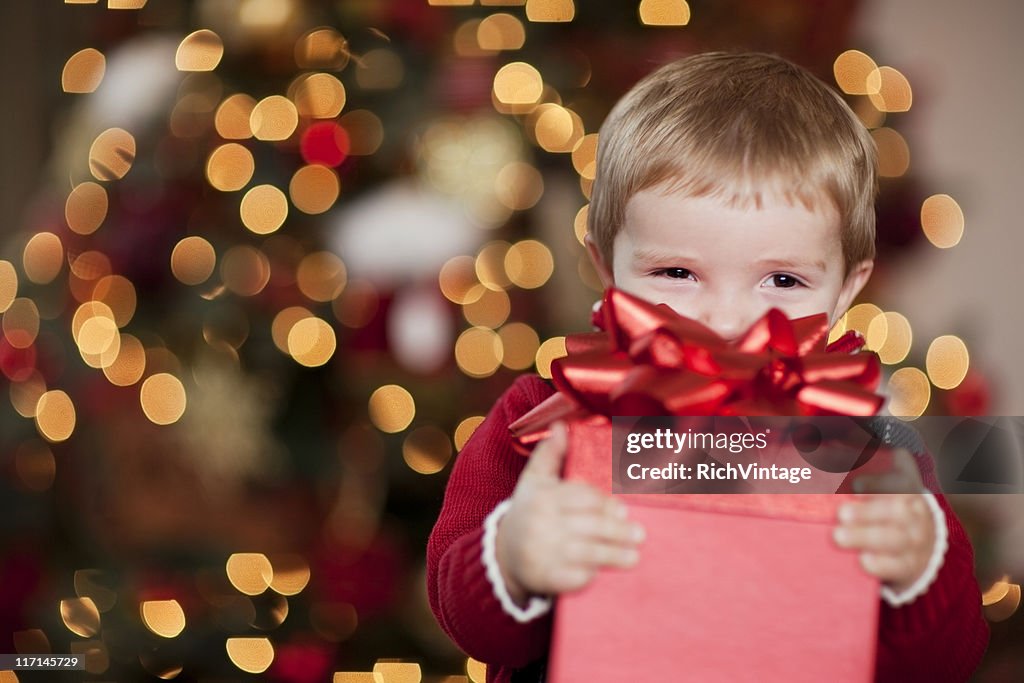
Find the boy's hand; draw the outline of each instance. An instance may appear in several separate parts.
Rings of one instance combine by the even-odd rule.
[[[861,550],[860,559],[864,569],[884,582],[897,592],[907,589],[922,575],[932,554],[936,538],[933,516],[922,494],[908,492],[925,490],[912,455],[902,448],[894,453],[894,471],[878,475],[864,475],[854,482],[855,491],[865,494],[861,500],[843,505],[839,511],[839,524],[834,531],[835,542],[842,547]]]
[[[561,481],[560,472],[567,446],[567,432],[564,424],[556,423],[550,437],[537,445],[519,479],[508,511],[498,525],[496,541],[497,560],[510,595],[518,603],[522,605],[530,594],[555,594],[580,588],[588,584],[601,566],[626,568],[635,565],[638,559],[637,547],[644,534],[642,526],[626,520],[627,510],[624,504],[584,483]]]

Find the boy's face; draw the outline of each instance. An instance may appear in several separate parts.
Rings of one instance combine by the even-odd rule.
[[[791,204],[779,197],[766,196],[760,208],[732,208],[716,197],[689,197],[651,189],[635,194],[627,204],[624,224],[613,242],[613,264],[604,263],[592,241],[587,243],[603,282],[653,302],[667,304],[678,313],[700,321],[728,340],[734,340],[769,309],[776,306],[791,318],[826,312],[831,323],[843,314],[870,276],[872,261],[856,264],[845,279],[838,213],[831,202],[818,201],[813,212],[799,202]]]

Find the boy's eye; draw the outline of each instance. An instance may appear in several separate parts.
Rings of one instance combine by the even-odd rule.
[[[656,274],[663,275],[670,278],[677,279],[688,279],[692,277],[692,273],[690,270],[683,268],[664,268],[656,272]]]
[[[791,288],[799,286],[804,286],[802,282],[794,276],[783,273],[775,274],[770,277],[771,286],[781,288]]]

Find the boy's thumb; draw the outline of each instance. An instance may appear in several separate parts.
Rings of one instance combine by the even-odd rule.
[[[567,447],[567,428],[563,422],[556,422],[552,427],[550,435],[538,444],[529,456],[527,464],[524,470],[524,475],[535,477],[559,478]]]

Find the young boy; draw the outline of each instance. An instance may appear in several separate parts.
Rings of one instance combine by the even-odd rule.
[[[871,275],[874,252],[875,150],[871,136],[839,96],[807,72],[776,56],[709,52],[663,66],[636,85],[614,108],[600,130],[597,178],[589,214],[588,248],[603,281],[704,323],[726,339],[734,339],[772,306],[793,318],[826,311],[833,323],[849,306]],[[507,426],[555,391],[537,376],[524,376],[502,396],[460,454],[451,474],[443,508],[428,545],[428,588],[431,605],[441,625],[468,654],[488,664],[487,682],[542,680],[551,627],[550,596],[584,587],[602,567],[627,568],[637,563],[645,530],[628,520],[624,504],[581,483],[559,480],[567,438],[562,424],[526,458],[514,452]],[[887,681],[966,681],[983,654],[988,639],[968,538],[938,490],[930,459],[899,429],[892,445],[913,448],[896,452],[896,472],[864,480],[866,495],[841,509],[834,536],[837,545],[859,552],[863,568],[883,582],[876,679]]]

